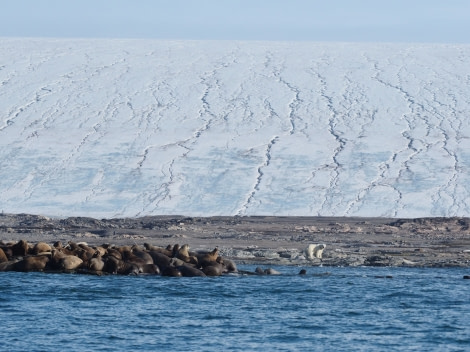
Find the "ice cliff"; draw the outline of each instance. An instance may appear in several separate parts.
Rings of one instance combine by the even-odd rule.
[[[470,45],[315,43],[122,40],[13,39],[2,38],[0,46],[0,211],[36,213],[61,216],[80,215],[107,217],[169,214],[192,215],[290,215],[415,217],[420,216],[470,216]]]

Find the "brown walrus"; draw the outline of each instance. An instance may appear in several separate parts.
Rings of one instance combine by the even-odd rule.
[[[105,264],[104,260],[103,260],[100,252],[98,251],[96,251],[94,257],[89,260],[88,265],[88,269],[92,271],[99,272],[103,271]]]
[[[166,267],[170,266],[170,258],[164,254],[158,251],[149,251],[148,254],[152,257],[154,264],[156,264],[160,269],[163,273],[163,271]]]
[[[51,252],[51,261],[50,265],[52,269],[70,271],[74,270],[80,267],[84,260],[74,255],[66,254],[62,251],[65,249],[53,249]]]
[[[132,254],[141,259],[146,263],[144,264],[154,264],[154,262],[152,256],[147,252],[136,247],[132,249]]]
[[[144,245],[145,249],[149,252],[158,252],[163,254],[167,256],[168,257],[172,257],[173,252],[172,247],[173,246],[169,245],[165,248],[154,246],[148,243],[144,243]]]
[[[188,265],[183,265],[176,267],[182,274],[183,276],[187,277],[206,276],[206,274],[202,271],[192,266]]]
[[[98,253],[102,256],[106,255],[107,251],[107,249],[102,246],[98,246],[94,248],[96,250],[94,251],[100,252]]]
[[[52,249],[51,246],[44,242],[39,242],[35,244],[32,250],[32,253],[36,255],[42,253],[51,252]]]
[[[276,270],[271,268],[263,269],[259,267],[258,266],[255,270],[255,273],[261,275],[279,275],[282,273]]]
[[[172,252],[171,257],[177,257],[180,247],[180,245],[179,244],[175,244],[172,249]]]
[[[171,265],[176,267],[184,265],[190,265],[189,263],[185,263],[184,261],[180,259],[175,257],[176,258],[171,258],[170,261],[170,265]]]
[[[113,248],[108,248],[106,252],[106,256],[111,257],[113,257],[119,260],[122,260],[122,256],[121,252]]]
[[[12,256],[26,256],[28,253],[29,248],[28,244],[25,240],[21,240],[15,244],[11,246],[12,254]]]
[[[221,276],[224,271],[224,267],[222,264],[215,262],[214,262],[210,265],[206,266],[203,268],[203,272],[208,276]]]
[[[151,245],[151,244],[146,242],[145,244],[144,242],[144,248],[148,251],[157,250],[161,250],[161,248],[156,246]]]
[[[8,258],[2,248],[0,248],[0,263],[7,262],[8,262]]]
[[[14,266],[14,264],[18,261],[6,261],[8,262],[4,262],[0,263],[0,272],[8,271],[12,271]]]
[[[190,255],[189,250],[189,246],[188,244],[184,244],[178,251],[177,256],[177,258],[185,262],[186,263],[195,264],[193,265],[198,265],[198,262],[197,257]]]
[[[68,255],[64,257],[59,261],[59,268],[66,271],[71,271],[75,270],[80,267],[83,262],[84,261],[80,258],[76,256],[70,255]]]
[[[232,272],[237,270],[234,263],[219,256],[219,252],[217,246],[213,251],[198,254],[189,251],[189,245],[185,244],[181,247],[177,244],[168,247],[164,250],[158,247],[146,245],[147,250],[143,250],[136,245],[116,247],[105,245],[99,247],[89,246],[83,242],[77,242],[70,241],[65,248],[59,241],[52,246],[44,242],[39,242],[34,245],[29,245],[24,239],[14,243],[6,244],[0,241],[0,271],[10,270],[25,271],[55,270],[72,271],[96,273],[141,274],[145,273],[154,274],[160,273],[164,276],[219,276],[226,272]],[[197,256],[203,260],[202,265],[198,264]],[[164,255],[165,250],[170,256]]]
[[[114,256],[107,256],[103,258],[105,263],[103,270],[104,271],[111,274],[117,274],[122,261],[123,260],[119,259]]]
[[[123,261],[130,264],[134,264],[140,267],[141,265],[148,264],[147,260],[145,260],[137,256],[131,251],[123,251],[122,253]],[[153,261],[150,256],[150,264],[154,264],[153,263]]]
[[[93,248],[84,243],[78,243],[79,247],[83,250],[83,252],[87,254],[83,256],[87,258],[85,259],[88,260],[92,258],[96,251],[97,250]]]
[[[222,264],[223,264],[225,268],[225,272],[233,273],[238,272],[238,270],[236,264],[231,260],[227,259],[223,259]]]
[[[139,266],[133,263],[129,263],[127,262],[121,261],[117,273],[121,275],[137,275],[141,273]]]
[[[46,267],[46,266],[49,261],[49,257],[44,255],[39,255],[35,256],[26,256],[21,260],[13,264],[12,270],[17,271],[25,272],[34,271],[43,271]]]
[[[160,270],[158,266],[154,264],[144,264],[139,266],[140,272],[140,273],[145,274],[151,274],[158,275],[160,274]]]
[[[130,246],[119,246],[121,247],[117,247],[117,249],[123,256],[125,252],[126,253],[132,252],[132,247]]]
[[[179,271],[176,267],[168,266],[162,270],[161,274],[162,276],[175,277],[181,277],[183,276],[180,270]]]
[[[209,252],[201,253],[200,252],[197,256],[198,261],[201,266],[210,265],[210,263],[215,262],[216,262],[219,255],[218,248],[217,246],[213,251]]]

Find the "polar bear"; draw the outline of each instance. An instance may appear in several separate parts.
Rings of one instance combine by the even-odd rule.
[[[322,256],[323,252],[326,247],[326,245],[324,244],[309,244],[305,250],[306,257],[311,260],[315,258],[322,259]]]

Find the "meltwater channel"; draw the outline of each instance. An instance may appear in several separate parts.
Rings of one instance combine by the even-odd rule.
[[[172,278],[156,276],[95,276],[87,275],[4,272],[0,274],[0,351],[219,351],[362,351],[470,351],[470,281],[462,278],[470,273],[468,269],[369,268],[307,268],[307,275],[298,275],[300,267],[273,267],[281,272],[280,276],[264,276],[246,275],[211,278]],[[253,266],[239,266],[239,269],[254,271]]]

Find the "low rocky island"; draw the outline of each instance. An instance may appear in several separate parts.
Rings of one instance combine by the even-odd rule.
[[[97,256],[96,251],[123,247],[134,256],[134,251],[147,252],[169,250],[168,257],[180,260],[176,252],[185,247],[193,261],[202,260],[201,256],[217,250],[217,258],[228,263],[238,264],[320,266],[402,266],[425,267],[470,267],[470,218],[418,218],[414,219],[325,217],[273,217],[269,216],[221,217],[152,216],[137,218],[97,219],[85,217],[53,218],[39,215],[2,213],[0,217],[0,247],[6,250],[13,245],[28,243],[23,257],[38,255],[34,248],[39,243],[45,243],[51,248],[46,252],[63,251],[54,245],[70,249],[75,246],[88,247],[90,259]],[[309,254],[306,250],[312,244],[323,244],[322,253]],[[190,263],[188,258],[186,263],[204,269],[198,264]],[[182,266],[181,261],[171,266]],[[98,254],[104,256],[106,252]]]

